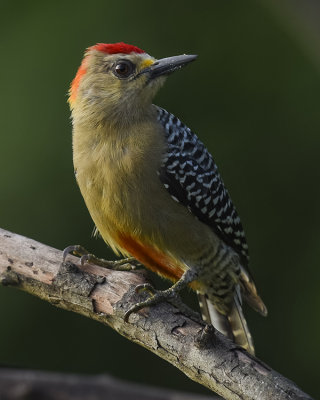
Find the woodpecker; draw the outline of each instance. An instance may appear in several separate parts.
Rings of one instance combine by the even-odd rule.
[[[175,296],[182,288],[189,286],[198,293],[204,319],[236,343],[254,354],[253,342],[241,307],[243,298],[257,311],[263,315],[267,315],[267,309],[259,296],[248,268],[248,247],[240,219],[221,178],[216,165],[210,153],[194,133],[176,117],[164,109],[152,104],[153,99],[168,75],[196,59],[196,55],[181,55],[157,60],[136,46],[120,43],[109,44],[99,43],[87,49],[81,65],[70,87],[69,98],[73,124],[73,162],[78,185],[97,230],[108,245],[118,254],[133,257],[149,269],[174,282],[172,287],[164,291],[155,291],[149,299],[134,306],[131,312]]]

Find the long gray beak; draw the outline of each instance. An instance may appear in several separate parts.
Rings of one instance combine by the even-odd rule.
[[[148,73],[151,80],[152,79],[162,75],[168,75],[184,66],[189,63],[193,61],[197,58],[197,55],[181,55],[179,56],[175,56],[161,59],[156,61],[155,63],[141,71],[139,75],[141,74]]]

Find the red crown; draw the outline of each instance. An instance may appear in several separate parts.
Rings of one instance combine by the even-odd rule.
[[[120,43],[109,44],[101,43],[96,44],[96,45],[91,47],[90,49],[94,49],[108,54],[119,54],[117,53],[129,54],[133,52],[136,53],[145,53],[143,50],[135,46],[123,43],[124,42],[118,42]]]

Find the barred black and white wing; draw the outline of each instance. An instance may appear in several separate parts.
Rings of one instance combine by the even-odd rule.
[[[176,117],[158,106],[158,119],[164,128],[168,145],[167,151],[163,158],[160,174],[160,179],[173,198],[183,204],[200,220],[212,228],[218,236],[237,252],[243,265],[247,265],[249,259],[247,243],[241,221],[219,174],[218,169],[211,155],[203,144],[193,132]]]

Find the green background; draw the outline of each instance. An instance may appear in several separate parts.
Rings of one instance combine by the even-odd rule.
[[[320,79],[318,58],[312,49],[319,45],[315,36],[305,34],[307,23],[294,14],[254,0],[210,1],[121,1],[53,1],[1,2],[0,25],[1,72],[0,109],[0,226],[61,249],[71,244],[81,243],[99,256],[115,257],[102,241],[90,238],[93,226],[73,176],[71,145],[71,126],[66,93],[82,57],[85,48],[98,42],[124,41],[139,46],[157,58],[185,53],[200,54],[196,62],[170,77],[155,102],[178,116],[198,134],[212,152],[246,229],[251,255],[251,265],[260,293],[268,307],[269,316],[265,319],[248,309],[247,314],[259,357],[314,396],[319,395],[319,379],[320,277],[320,201],[319,178],[320,121],[319,108]],[[106,372],[125,379],[194,392],[206,392],[203,388],[154,355],[127,341],[107,327],[80,316],[57,309],[28,295],[12,289],[0,287],[0,364],[49,370],[95,373]]]

